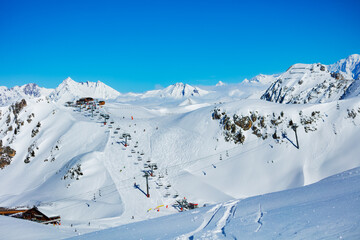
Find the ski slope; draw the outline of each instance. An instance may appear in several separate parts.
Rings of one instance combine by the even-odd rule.
[[[275,140],[270,137],[264,140],[255,136],[249,131],[244,132],[246,139],[243,145],[225,141],[222,126],[210,117],[215,105],[206,105],[193,109],[155,108],[117,103],[108,103],[95,114],[105,113],[111,116],[106,126],[99,115],[92,117],[90,112],[73,108],[68,108],[56,103],[42,101],[29,103],[24,116],[31,112],[35,112],[35,119],[15,137],[12,147],[18,151],[11,164],[2,170],[1,177],[5,187],[1,189],[1,206],[12,206],[37,205],[42,210],[62,217],[62,228],[75,228],[81,233],[177,213],[176,209],[172,207],[176,199],[185,197],[201,206],[283,190],[310,184],[337,173],[360,165],[360,160],[354,157],[360,154],[356,140],[359,133],[360,118],[347,118],[347,109],[360,109],[358,98],[318,105],[284,105],[258,100],[242,100],[216,105],[231,115],[235,113],[239,115],[255,111],[263,115],[285,112],[285,118],[299,122],[299,110],[308,116],[314,111],[320,111],[321,115],[315,124],[317,130],[306,133],[302,127],[298,132],[300,148],[296,148],[286,139]],[[151,198],[146,198],[145,178],[143,176],[144,165],[148,160],[152,163],[157,163],[156,176],[149,179]],[[21,147],[30,145],[36,141],[36,156],[26,165],[23,160],[27,151],[21,152]],[[84,175],[64,179],[65,175],[79,164]],[[29,133],[39,120],[41,124],[39,134],[32,139]],[[131,134],[128,148],[124,146],[120,137],[123,132]],[[285,125],[279,125],[278,131],[289,131]],[[133,188],[135,181],[140,189]],[[293,138],[292,132],[288,132],[289,138]],[[268,126],[268,130],[271,134],[273,129]]]
[[[360,235],[360,218],[359,214],[360,208],[359,189],[360,175],[360,169],[356,168],[330,177],[309,186],[253,197],[241,200],[234,200],[187,212],[109,229],[75,237],[70,239],[203,239],[325,239],[357,239]]]

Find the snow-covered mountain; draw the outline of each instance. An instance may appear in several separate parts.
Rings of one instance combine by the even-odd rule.
[[[99,81],[97,82],[76,82],[69,77],[68,77],[55,89],[49,89],[40,87],[36,84],[32,83],[21,86],[17,86],[10,88],[4,87],[0,87],[0,106],[9,105],[24,98],[26,99],[33,98],[48,97],[54,101],[63,103],[67,101],[72,101],[78,98],[83,97],[91,96],[95,98],[104,99],[113,99],[119,96],[121,94],[119,92]]]
[[[334,101],[340,99],[347,89],[354,81],[353,79],[346,79],[339,73],[335,74],[326,69],[326,66],[321,64],[293,64],[285,73],[281,74],[275,82],[271,84],[271,85],[261,97],[261,99],[278,103],[321,103]]]
[[[119,96],[120,94],[119,92],[99,81],[97,82],[76,82],[69,77],[63,81],[49,96],[53,100],[59,102],[73,101],[74,100],[81,97],[86,97],[90,96],[94,98],[105,99],[113,99]]]
[[[242,82],[247,83],[256,84],[269,85],[275,81],[279,76],[279,74],[268,75],[260,74],[256,76],[250,79],[251,80],[246,79]]]
[[[177,99],[193,97],[199,97],[208,94],[208,91],[200,89],[201,88],[194,87],[190,85],[182,83],[177,83],[164,88],[166,89],[153,90],[145,92],[141,97],[142,98],[150,98],[154,97],[163,98],[173,98]]]
[[[46,96],[51,93],[54,89],[48,89],[40,87],[37,84],[31,83],[21,86],[16,86],[11,88],[3,87],[5,86],[0,87],[0,106],[8,105],[12,103],[20,100],[23,98],[27,99],[28,98],[34,98]]]
[[[350,79],[352,79],[351,78],[356,80],[360,78],[360,55],[358,54],[353,54],[344,59],[342,59],[335,63],[327,66],[330,72],[341,73],[345,78]]]
[[[337,62],[333,64],[328,66],[329,70],[333,72],[339,73],[347,77],[348,78],[352,78],[355,80],[348,88],[345,93],[341,98],[342,99],[350,98],[355,96],[359,96],[360,94],[360,55],[358,54],[355,54],[351,55],[345,59],[340,60]]]
[[[225,83],[221,81],[220,81],[214,86],[219,87],[227,85],[225,84],[227,83]]]
[[[277,77],[276,79],[261,97],[262,99],[279,103],[322,103],[357,96],[360,94],[360,81],[359,77],[360,69],[360,55],[354,54],[348,57],[328,66],[320,64],[295,64],[289,68],[286,72]]]

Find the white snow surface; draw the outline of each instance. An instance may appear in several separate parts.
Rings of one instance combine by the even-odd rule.
[[[12,217],[0,216],[0,227],[1,239],[8,240],[12,239],[13,240],[17,240],[34,239],[38,240],[59,239],[65,239],[75,235],[72,231],[65,230],[58,227],[44,225],[37,223],[25,220],[13,218]]]

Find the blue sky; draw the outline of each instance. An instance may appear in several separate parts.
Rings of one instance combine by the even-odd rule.
[[[140,1],[136,0],[120,1],[72,1],[62,0],[32,1],[0,0],[0,85],[9,87],[34,82],[43,87],[54,88],[69,76],[76,81],[101,81],[121,92],[135,91],[140,92],[153,89],[157,86],[166,86],[178,82],[183,82],[195,85],[215,85],[219,80],[229,83],[237,83],[260,73],[269,74],[284,72],[291,64],[320,62],[330,64],[353,53],[360,53],[360,0],[324,1],[232,1],[228,0],[188,1]]]

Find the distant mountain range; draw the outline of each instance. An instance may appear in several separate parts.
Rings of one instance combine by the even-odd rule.
[[[46,96],[50,94],[53,90],[54,89],[49,89],[40,87],[36,84],[34,83],[30,83],[22,86],[16,86],[11,88],[3,87],[5,86],[0,86],[0,106],[8,104],[23,98],[33,97],[37,97]]]
[[[319,63],[311,64],[294,64],[285,72],[281,74],[268,75],[260,74],[249,80],[245,79],[241,85],[231,86],[220,81],[213,89],[216,91],[222,89],[221,94],[229,96],[234,96],[236,92],[240,92],[243,86],[252,86],[267,90],[262,93],[261,99],[279,103],[322,103],[357,96],[360,94],[360,54],[354,54],[331,65],[323,65]],[[76,98],[90,96],[101,99],[114,99],[118,98],[120,102],[125,99],[131,100],[152,98],[163,99],[182,99],[202,97],[212,92],[182,83],[177,83],[169,86],[163,89],[148,91],[144,93],[130,93],[122,94],[114,89],[101,82],[77,82],[68,77],[56,89],[49,89],[40,87],[34,83],[30,83],[22,86],[17,86],[10,88],[4,87],[0,87],[0,107],[23,98],[28,98],[47,97],[51,100],[58,102],[72,101]]]

